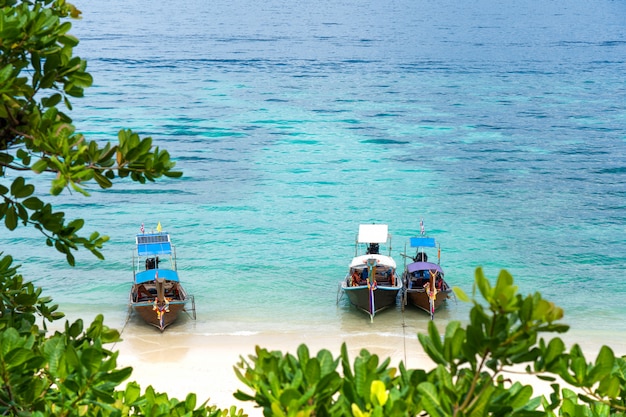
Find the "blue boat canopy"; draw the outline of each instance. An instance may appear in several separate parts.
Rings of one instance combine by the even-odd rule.
[[[413,247],[436,247],[435,239],[433,238],[417,237],[411,237],[410,240],[410,246]]]
[[[179,282],[179,278],[177,272],[173,270],[165,269],[153,269],[136,273],[135,280],[137,284],[154,281],[156,277],[162,278],[168,281],[174,281]]]
[[[136,236],[137,251],[139,256],[145,256],[168,255],[172,253],[172,246],[170,241],[170,237],[168,233],[162,232],[163,233],[140,234]]]

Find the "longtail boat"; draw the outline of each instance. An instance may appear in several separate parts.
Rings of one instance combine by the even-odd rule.
[[[175,248],[170,239],[169,233],[162,231],[160,221],[155,232],[145,233],[143,223],[139,232],[136,236],[136,250],[133,256],[133,281],[130,292],[130,307],[141,316],[144,321],[163,331],[177,319],[180,313],[184,311],[189,312],[186,305],[191,304],[190,310],[195,318],[195,305],[194,298],[188,294],[181,284],[177,268]]]
[[[411,237],[409,241],[410,247],[416,249],[415,255],[407,255],[406,252],[401,255],[405,258],[405,269],[402,276],[403,286],[402,305],[403,309],[408,303],[430,314],[431,319],[434,319],[435,313],[452,294],[452,290],[444,278],[444,272],[440,264],[441,251],[440,247],[434,238],[427,237],[424,233],[423,220],[420,222],[421,228],[421,235],[416,237]],[[425,248],[437,248],[437,263],[430,262]],[[411,259],[411,263],[406,264],[407,259]]]
[[[355,244],[355,255],[349,265],[347,274],[340,284],[340,290],[346,295],[351,303],[359,309],[367,313],[372,322],[376,313],[396,305],[398,296],[403,287],[396,270],[396,263],[391,256],[391,249],[390,236],[388,232],[388,226],[383,224],[360,224]],[[387,245],[388,255],[380,254],[381,249],[380,245]]]

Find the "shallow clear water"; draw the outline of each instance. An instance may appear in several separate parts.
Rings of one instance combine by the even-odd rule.
[[[482,266],[493,280],[501,269],[509,269],[523,293],[537,291],[566,309],[565,320],[576,330],[626,332],[623,273],[626,256],[626,61],[626,7],[622,2],[602,0],[592,8],[582,1],[568,3],[525,1],[503,6],[490,0],[469,3],[402,0],[364,3],[352,0],[312,2],[189,1],[179,5],[141,1],[76,3],[85,17],[74,24],[72,32],[82,40],[76,52],[87,60],[95,81],[86,98],[74,101],[75,124],[92,139],[113,140],[120,128],[131,128],[169,151],[185,175],[179,180],[162,180],[144,187],[123,182],[105,192],[93,188],[91,199],[68,195],[51,201],[69,216],[86,217],[88,230],[98,230],[112,237],[101,263],[81,250],[76,268],[67,268],[61,255],[40,245],[41,236],[20,231],[3,235],[1,244],[23,264],[23,274],[45,288],[69,315],[91,316],[103,311],[112,326],[125,326],[134,236],[143,222],[151,229],[160,221],[176,242],[182,281],[196,299],[197,321],[182,320],[170,330],[206,334],[255,332],[264,329],[301,332],[388,332],[392,337],[425,329],[429,317],[417,311],[386,311],[373,322],[338,298],[337,287],[354,252],[354,239],[359,223],[387,223],[392,234],[393,252],[398,264],[408,238],[418,233],[422,217],[428,234],[442,243],[442,263],[449,283],[471,293],[475,267]],[[468,305],[452,301],[437,317],[438,323],[467,318]]]

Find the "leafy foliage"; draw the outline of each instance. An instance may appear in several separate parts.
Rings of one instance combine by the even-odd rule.
[[[36,323],[40,318],[44,324],[63,318],[50,298],[41,296],[42,289],[24,282],[22,276],[17,274],[10,255],[0,258],[0,415],[67,416],[185,416],[211,417],[244,416],[243,411],[232,407],[227,411],[204,403],[198,405],[195,394],[190,394],[182,401],[154,391],[153,387],[148,387],[143,394],[138,383],[131,382],[121,391],[116,388],[131,376],[132,367],[119,368],[117,364],[118,353],[107,350],[106,345],[119,341],[119,333],[103,324],[103,316],[98,316],[86,329],[81,319],[73,323],[66,322],[63,331],[57,331],[50,335]]]
[[[75,265],[74,251],[83,247],[102,260],[101,248],[108,238],[95,232],[88,236],[78,235],[85,224],[83,219],[66,220],[64,212],[57,212],[36,192],[33,179],[39,175],[51,175],[50,195],[57,196],[66,190],[87,196],[90,183],[104,189],[112,187],[114,179],[127,179],[143,184],[161,177],[181,177],[168,153],[153,146],[151,138],[141,138],[130,130],[120,130],[116,145],[89,140],[77,132],[67,111],[72,109],[72,100],[82,97],[92,80],[84,60],[72,54],[79,40],[70,34],[71,24],[67,19],[79,17],[80,11],[64,0],[0,0],[0,179],[0,218],[8,232],[20,226],[33,227],[42,233],[48,246],[53,246],[66,257],[68,264]],[[47,324],[64,317],[49,297],[42,296],[42,290],[21,278],[11,256],[0,253],[0,414],[18,416],[184,416],[241,416],[242,412],[235,409],[225,410],[198,403],[192,393],[183,402],[156,392],[149,386],[143,394],[136,383],[127,384],[123,392],[116,388],[131,375],[132,368],[117,368],[117,352],[110,351],[104,346],[119,340],[119,333],[105,326],[100,315],[86,329],[81,320],[65,324],[64,331],[47,334]]]
[[[46,238],[46,243],[65,255],[69,264],[76,262],[72,252],[82,246],[102,260],[101,247],[109,238],[94,232],[87,238],[78,234],[84,225],[83,219],[66,221],[64,212],[55,212],[51,205],[36,195],[31,179],[38,174],[52,174],[50,193],[55,196],[66,190],[88,195],[88,187],[91,182],[104,189],[110,188],[116,178],[128,178],[141,184],[162,177],[180,177],[182,173],[174,170],[175,163],[167,151],[153,148],[151,137],[141,138],[130,130],[121,130],[118,135],[118,144],[99,144],[78,133],[65,109],[72,110],[72,100],[82,97],[85,89],[92,85],[92,77],[87,71],[87,61],[73,55],[73,48],[80,42],[69,33],[72,24],[66,19],[80,17],[80,11],[63,0],[38,0],[32,1],[0,0],[0,176],[6,180],[9,170],[17,173],[11,183],[0,184],[0,219],[8,230],[15,230],[19,225],[36,227]]]
[[[298,348],[298,357],[257,348],[256,355],[240,361],[235,370],[240,379],[255,395],[237,391],[236,397],[244,401],[253,401],[264,408],[264,416],[326,416],[330,415],[377,416],[558,416],[625,416],[626,364],[625,358],[616,358],[609,347],[602,347],[594,364],[587,362],[579,346],[574,345],[568,353],[563,342],[558,336],[546,341],[540,335],[564,333],[569,327],[559,323],[564,311],[537,293],[524,297],[518,293],[509,272],[502,271],[493,287],[478,267],[475,277],[474,294],[472,298],[456,287],[457,298],[473,303],[468,324],[464,327],[457,321],[449,322],[442,336],[432,320],[429,324],[428,334],[418,334],[419,341],[433,363],[432,369],[408,370],[401,361],[398,368],[389,367],[389,359],[379,363],[379,358],[363,349],[351,367],[345,344],[338,359],[333,359],[327,351],[319,351],[315,363],[325,363],[324,373],[313,373],[307,378],[302,377],[311,365],[308,349],[303,345]],[[511,379],[509,371],[524,366],[527,374],[543,380],[555,381],[559,378],[569,385],[552,384],[553,392],[548,399],[543,396],[533,397],[533,387]],[[486,303],[476,299],[477,291]]]

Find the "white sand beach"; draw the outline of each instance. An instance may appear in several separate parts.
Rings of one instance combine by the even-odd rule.
[[[362,348],[366,348],[372,353],[379,355],[382,361],[389,356],[396,365],[402,359],[410,368],[430,367],[430,361],[423,352],[416,338],[406,340],[409,356],[405,356],[404,346],[397,347],[388,337],[372,335],[361,335],[343,339],[331,335],[309,339],[304,339],[288,334],[224,335],[188,335],[181,337],[180,333],[165,333],[161,334],[157,332],[144,332],[140,335],[124,334],[124,340],[114,347],[121,353],[117,363],[121,366],[133,366],[133,373],[130,379],[138,382],[144,388],[151,384],[158,392],[166,392],[172,397],[184,399],[188,393],[196,393],[200,403],[209,399],[209,403],[224,408],[234,405],[244,409],[250,416],[261,416],[262,412],[251,403],[239,403],[233,396],[237,389],[251,393],[243,383],[238,380],[233,369],[242,357],[254,354],[256,345],[271,350],[294,353],[302,342],[307,344],[312,356],[322,349],[329,349],[335,356],[339,355],[341,344],[346,341],[351,359],[355,358]]]
[[[304,338],[300,335],[281,333],[262,333],[250,335],[201,335],[167,331],[162,334],[147,327],[140,334],[127,332],[123,335],[124,340],[114,347],[120,352],[119,366],[132,366],[134,370],[130,380],[138,381],[144,390],[150,384],[159,392],[166,392],[172,397],[183,399],[189,393],[197,393],[199,404],[206,400],[222,408],[234,405],[244,409],[250,416],[261,416],[262,412],[251,403],[240,403],[232,395],[238,389],[250,392],[237,378],[233,369],[240,359],[254,353],[255,346],[294,353],[301,343],[306,343],[313,355],[322,349],[328,349],[338,356],[342,342],[347,344],[352,362],[363,347],[383,359],[390,357],[394,365],[402,361],[410,368],[429,369],[432,365],[415,336],[401,339],[373,334],[362,334],[345,336],[316,334]],[[565,343],[580,343],[590,361],[595,360],[595,353],[602,344],[608,344],[616,350],[615,354],[624,354],[626,348],[623,341],[615,345],[616,339],[586,337],[566,334]],[[516,373],[510,375],[512,379],[533,385],[536,395],[550,393],[549,384],[543,384],[534,377]]]

